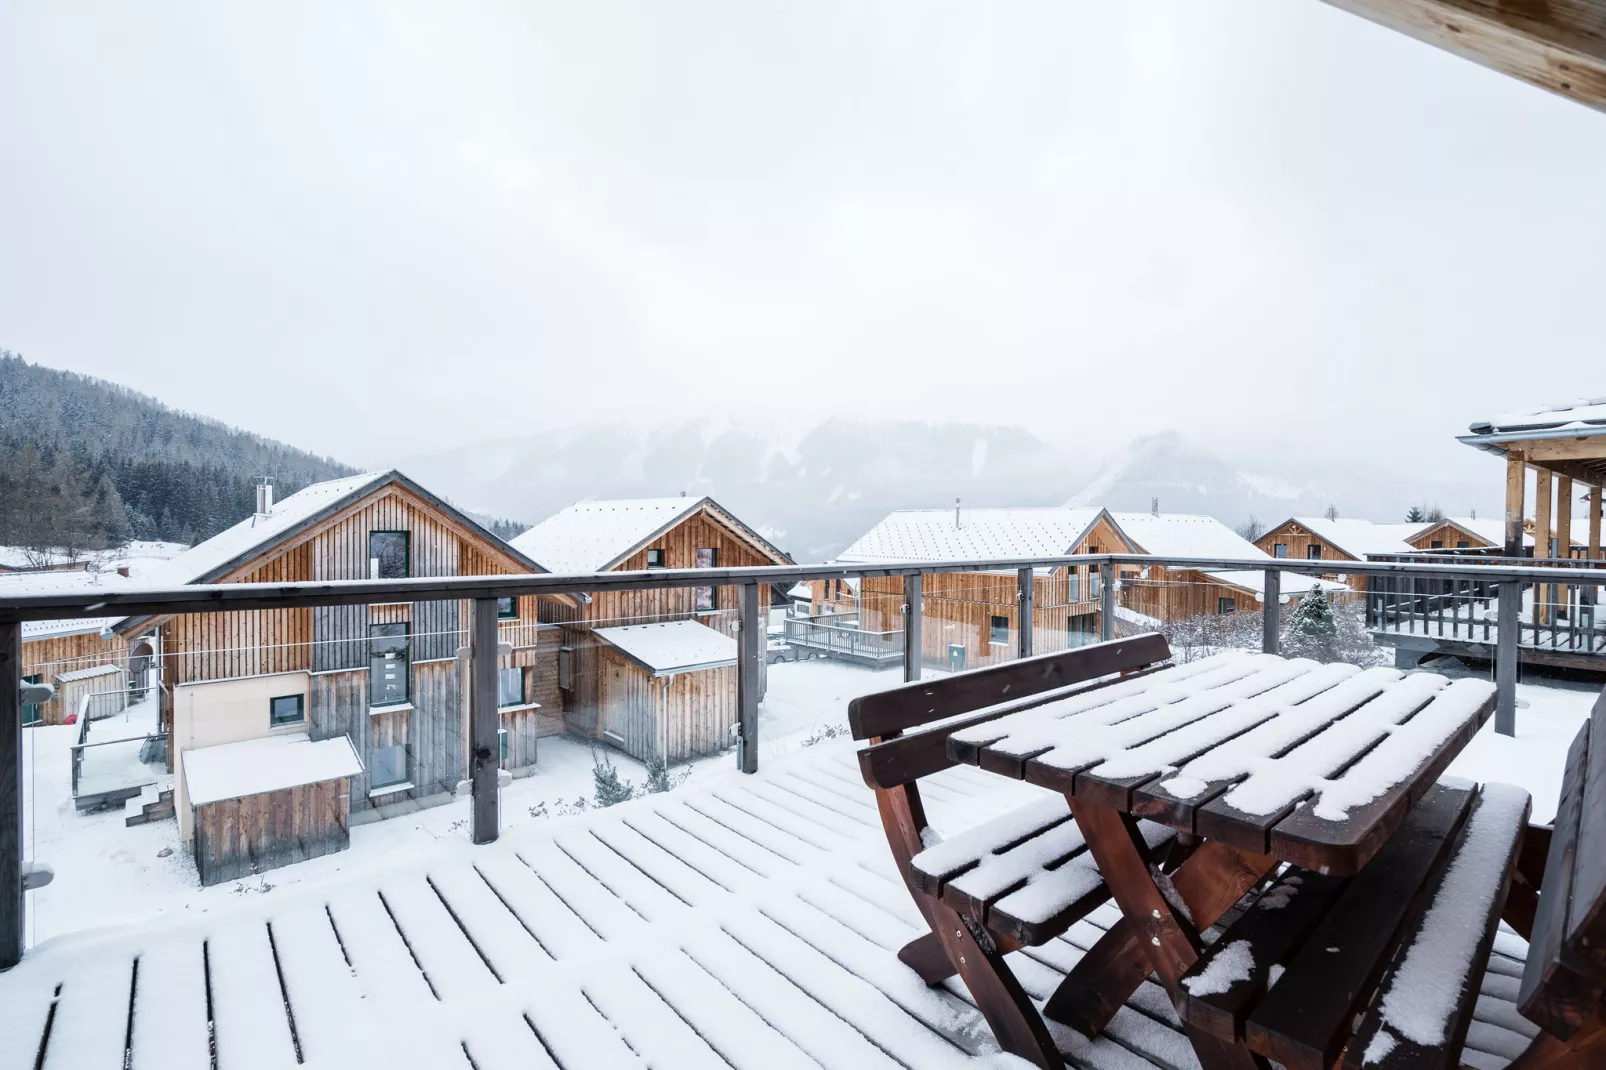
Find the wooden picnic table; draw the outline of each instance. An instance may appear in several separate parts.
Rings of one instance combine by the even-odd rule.
[[[1095,1033],[1152,970],[1178,1003],[1181,981],[1204,950],[1199,935],[1284,862],[1337,878],[1353,877],[1378,853],[1494,709],[1494,687],[1485,681],[1309,661],[1243,653],[1175,665],[960,729],[947,736],[949,758],[1062,793],[1123,919],[1079,963],[1043,1010],[1047,1017]],[[1203,1067],[1261,1066],[1248,1050],[1192,1027],[1189,1032]],[[1156,826],[1175,831],[1186,859],[1167,874],[1158,863]]]

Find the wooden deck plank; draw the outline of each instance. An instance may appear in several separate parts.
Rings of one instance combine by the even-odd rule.
[[[43,1065],[44,1070],[74,1070],[94,1066],[121,1067],[124,1057],[133,964],[130,956],[118,956],[120,960],[77,971],[64,981]]]
[[[425,974],[384,909],[374,888],[370,887],[335,895],[326,905],[339,939],[351,961],[358,984],[366,998],[386,1001],[400,999],[413,1003],[436,1000],[437,996]]]
[[[295,1064],[297,1059],[265,924],[259,921],[230,923],[215,931],[207,943],[218,1065],[245,1070],[265,1070]]]
[[[167,1068],[174,1070],[208,1070],[210,1059],[208,1049],[207,999],[201,950],[197,942],[154,941],[140,953],[140,982],[145,992],[158,997],[137,999],[132,1040],[132,1067],[142,1069]]]
[[[483,948],[477,948],[465,935],[435,892],[421,875],[408,875],[382,881],[379,889],[385,904],[442,999],[470,998],[496,989],[500,983],[486,959]]]
[[[431,879],[436,889],[468,931],[474,942],[494,963],[498,973],[506,982],[529,981],[549,970],[552,959],[543,947],[473,871],[459,864],[432,868]]]

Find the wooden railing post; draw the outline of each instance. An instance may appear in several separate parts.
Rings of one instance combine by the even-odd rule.
[[[474,599],[471,612],[469,686],[470,718],[471,837],[474,844],[494,843],[499,833],[499,789],[498,630],[497,599]]]
[[[906,682],[919,680],[921,676],[922,644],[922,575],[918,573],[904,576],[904,640],[903,644],[904,664],[904,678]]]
[[[1280,649],[1280,570],[1269,569],[1264,571],[1263,630],[1262,644],[1264,654],[1278,654]]]
[[[764,630],[759,617],[759,584],[750,582],[741,584],[738,589],[740,618],[738,642],[737,702],[739,718],[738,761],[740,770],[745,773],[756,773],[758,766],[759,659],[764,656]]]
[[[1101,639],[1107,641],[1115,638],[1115,610],[1116,604],[1115,571],[1113,562],[1107,561],[1099,565],[1101,581]]]
[[[1034,569],[1030,567],[1018,569],[1018,647],[1017,656],[1022,659],[1031,657],[1033,653],[1034,599]]]
[[[25,937],[24,914],[25,899],[22,881],[23,818],[21,711],[21,624],[0,622],[0,971],[15,966],[22,957]]]
[[[1517,680],[1519,631],[1522,584],[1508,580],[1499,584],[1497,603],[1497,634],[1495,674],[1497,688],[1496,733],[1514,737],[1516,733],[1515,703],[1515,687]]]

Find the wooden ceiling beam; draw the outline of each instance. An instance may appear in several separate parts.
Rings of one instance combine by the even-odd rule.
[[[1523,442],[1522,447],[1527,458],[1533,462],[1543,462],[1567,460],[1576,460],[1606,463],[1606,436],[1563,439],[1537,439]]]
[[[1326,0],[1330,4],[1598,110],[1606,111],[1606,0]]]

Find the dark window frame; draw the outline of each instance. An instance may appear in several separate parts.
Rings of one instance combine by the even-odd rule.
[[[374,708],[408,704],[411,700],[411,627],[407,622],[382,623],[369,623],[369,705]],[[402,677],[402,698],[376,703],[376,667],[383,662],[374,652],[373,643],[374,638],[390,639],[399,638],[403,639],[401,650],[403,670]],[[376,632],[376,629],[389,629],[400,628],[400,632]]]
[[[719,607],[718,587],[714,586],[694,587],[694,612],[716,612]],[[718,568],[718,553],[716,547],[698,547],[694,549],[695,568]],[[705,553],[707,557],[707,564],[703,563]]]
[[[1236,612],[1236,598],[1225,596],[1218,596],[1217,615],[1228,615]]]
[[[305,694],[296,693],[291,695],[273,696],[269,698],[269,729],[277,729],[306,723],[305,704]],[[293,719],[281,718],[277,712],[278,704],[292,699],[295,704],[295,715]]]
[[[1323,547],[1321,543],[1312,543],[1307,545],[1307,560],[1322,560]]]
[[[501,597],[497,598],[498,609],[497,616],[499,620],[515,620],[520,618],[517,596]]]
[[[411,532],[406,530],[388,529],[369,530],[369,579],[407,578],[411,577]],[[402,570],[399,576],[386,573],[384,555],[375,555],[375,537],[399,536],[402,544]]]
[[[527,704],[527,683],[523,667],[516,667],[498,668],[498,708],[505,708]],[[518,679],[517,698],[512,701],[504,701],[504,682],[513,678],[510,674],[516,674]]]
[[[1273,557],[1279,559],[1287,559],[1288,555],[1288,543],[1273,543]]]
[[[665,551],[661,548],[650,548],[646,550],[646,565],[647,569],[661,569],[665,567]]]
[[[989,628],[989,645],[1008,645],[1010,629],[1008,617],[1003,615],[990,615]],[[1003,638],[998,638],[1001,633]]]

